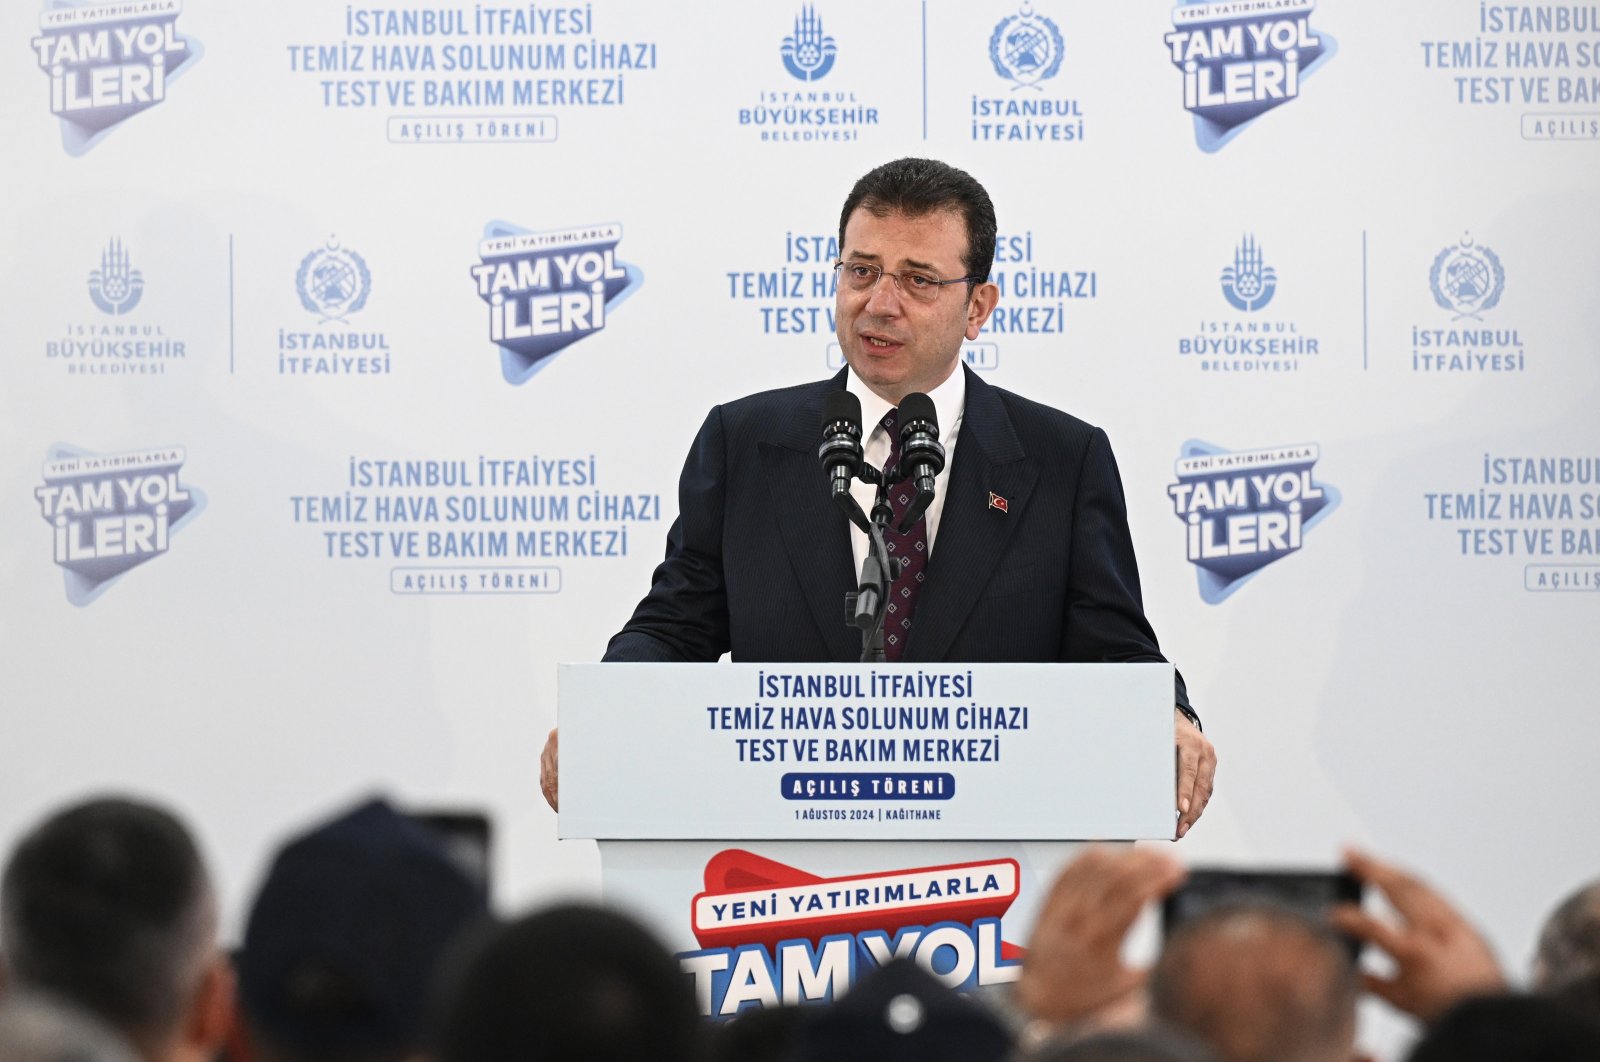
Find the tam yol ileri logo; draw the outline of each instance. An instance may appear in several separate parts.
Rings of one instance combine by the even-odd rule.
[[[127,571],[168,552],[173,534],[184,527],[204,507],[204,495],[180,480],[187,453],[178,447],[99,455],[65,445],[53,447],[43,468],[43,484],[33,490],[41,515],[52,528],[52,559],[63,569],[68,600],[78,606],[88,605]]]
[[[37,63],[49,79],[49,106],[61,121],[64,147],[70,154],[81,155],[95,146],[112,127],[166,100],[168,85],[197,60],[202,52],[195,40],[176,33],[176,21],[182,9],[181,0],[117,0],[97,3],[49,3],[39,18],[40,32],[30,40]]]
[[[617,258],[616,250],[624,231],[618,222],[535,232],[498,221],[489,223],[479,247],[480,262],[469,269],[479,297],[488,305],[490,340],[500,348],[503,377],[515,386],[526,382],[564,348],[604,329],[610,314],[643,284],[642,270]]]
[[[1163,36],[1172,63],[1181,73],[1183,107],[1193,114],[1197,144],[1206,152],[1218,151],[1263,114],[1300,96],[1301,84],[1333,55],[1337,45],[1326,33],[1313,31],[1309,22],[1316,0],[1185,0],[1172,11],[1174,29]]]
[[[1339,491],[1315,479],[1312,471],[1321,454],[1317,444],[1300,444],[1233,452],[1195,439],[1185,443],[1176,465],[1177,481],[1166,488],[1176,516],[1185,523],[1185,556],[1196,568],[1202,600],[1218,605],[1266,567],[1302,549],[1306,533],[1324,519],[1340,503]]]

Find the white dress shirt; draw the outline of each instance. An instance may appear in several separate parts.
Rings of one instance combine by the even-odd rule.
[[[958,434],[964,414],[965,394],[965,372],[959,362],[950,377],[928,394],[934,404],[946,457],[944,468],[937,474],[934,499],[925,513],[929,554],[931,560],[946,494]],[[892,441],[880,422],[893,406],[870,389],[851,370],[847,376],[847,390],[858,397],[861,403],[865,461],[881,470],[889,455]],[[851,524],[851,543],[854,562],[858,573],[868,551],[868,535]],[[876,487],[858,480],[852,484],[852,495],[870,518]]]

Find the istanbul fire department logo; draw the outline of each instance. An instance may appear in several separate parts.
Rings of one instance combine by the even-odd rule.
[[[997,74],[1016,83],[1015,87],[1038,87],[1039,82],[1052,78],[1059,72],[1063,60],[1064,42],[1057,25],[1051,20],[1033,12],[1031,4],[1024,3],[1017,13],[1001,20],[995,27],[989,43],[990,58]]]
[[[1468,233],[1458,244],[1444,248],[1436,257],[1430,270],[1430,284],[1435,300],[1442,308],[1453,311],[1457,319],[1466,318],[1480,319],[1480,314],[1498,304],[1504,291],[1505,277],[1503,268],[1497,255],[1487,247],[1475,243]]]

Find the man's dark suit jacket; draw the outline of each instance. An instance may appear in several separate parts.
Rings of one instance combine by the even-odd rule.
[[[939,526],[903,659],[907,662],[1100,662],[1165,661],[1145,615],[1120,478],[1105,432],[1074,417],[985,383],[967,371],[965,406]],[[679,481],[680,515],[668,534],[666,558],[654,573],[652,589],[604,655],[610,661],[715,661],[726,651],[742,662],[859,660],[860,632],[846,623],[844,596],[857,582],[846,517],[833,505],[817,452],[824,396],[845,386],[844,372],[830,380],[765,392],[713,408],[692,446]],[[1180,676],[1176,697],[1188,705]]]

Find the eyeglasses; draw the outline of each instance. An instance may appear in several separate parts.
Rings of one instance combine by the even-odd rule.
[[[845,262],[835,261],[834,268],[841,284],[850,292],[863,293],[872,291],[883,276],[892,277],[899,293],[919,302],[930,303],[937,299],[942,289],[948,286],[965,283],[970,284],[982,279],[974,277],[961,277],[945,280],[921,271],[892,272],[864,262]]]

